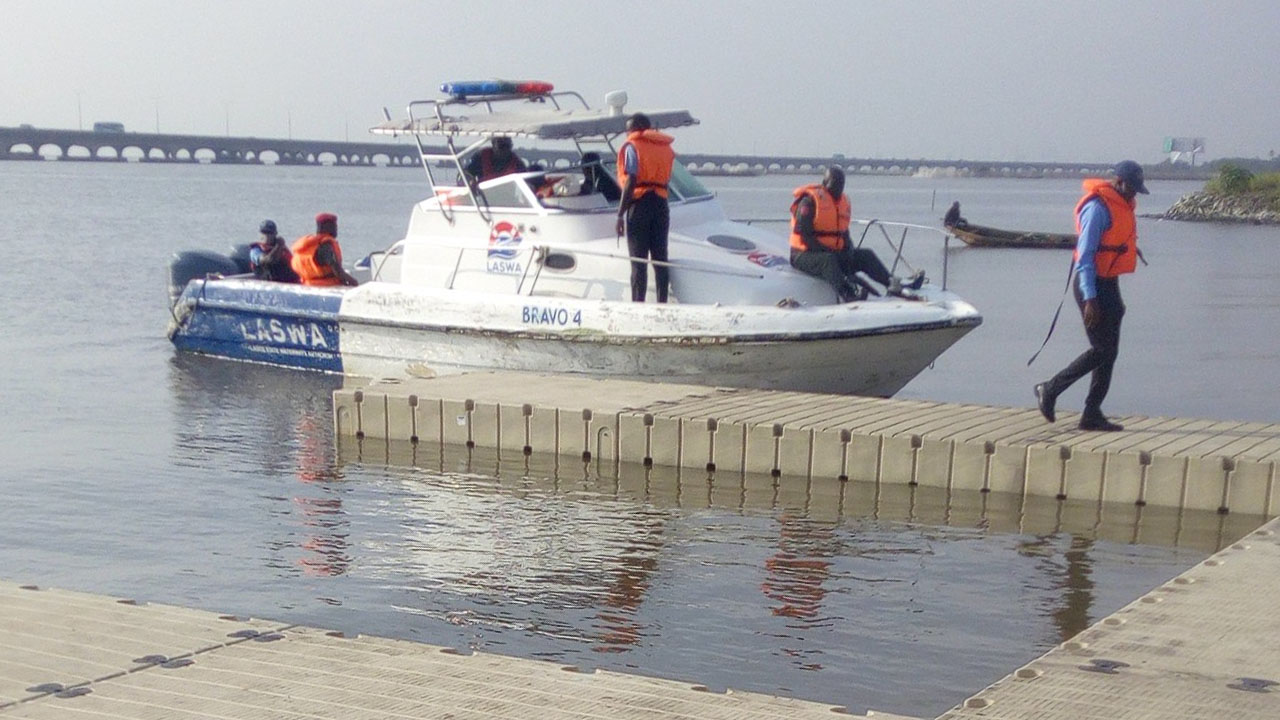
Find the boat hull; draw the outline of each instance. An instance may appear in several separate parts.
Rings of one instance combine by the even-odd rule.
[[[893,331],[836,337],[656,343],[633,341],[612,342],[589,339],[353,325],[344,325],[344,369],[348,374],[365,377],[433,377],[467,372],[495,370],[563,373],[689,384],[877,396],[887,397],[896,393],[974,326],[965,324],[903,328]]]
[[[169,336],[177,349],[232,359],[329,372],[343,372],[339,345],[339,310],[343,297],[340,291],[256,281],[219,281],[202,279],[190,281],[174,306]]]
[[[227,358],[375,378],[431,377],[483,370],[551,372],[681,383],[882,396],[897,392],[958,339],[982,322],[975,309],[946,292],[927,302],[896,301],[799,308],[668,305],[521,296],[494,297],[377,283],[346,291],[232,279],[191,281],[179,300],[170,337],[179,349]]]

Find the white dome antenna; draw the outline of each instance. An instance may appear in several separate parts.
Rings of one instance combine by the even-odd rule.
[[[623,114],[623,109],[628,101],[628,96],[625,90],[611,91],[605,95],[605,103],[609,108],[611,116],[618,116]]]

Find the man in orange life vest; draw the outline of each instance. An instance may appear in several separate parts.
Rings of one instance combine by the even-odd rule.
[[[358,285],[358,281],[343,268],[341,250],[336,239],[337,233],[337,217],[331,213],[321,213],[315,216],[316,226],[316,233],[298,239],[292,247],[292,256],[291,265],[303,285],[316,286]]]
[[[511,137],[496,136],[491,139],[491,147],[482,150],[471,157],[465,169],[468,175],[476,182],[483,182],[498,177],[527,169],[526,163],[514,153]]]
[[[629,117],[626,126],[628,137],[618,153],[617,167],[618,183],[622,189],[616,224],[617,235],[626,234],[630,256],[638,260],[631,263],[630,283],[632,300],[639,303],[646,300],[648,279],[646,259],[666,263],[668,259],[669,210],[667,185],[671,175],[675,154],[672,148],[673,138],[653,128],[650,118],[641,112]],[[663,264],[653,266],[658,303],[667,303],[669,286],[669,268]]]
[[[1049,422],[1055,422],[1055,403],[1060,393],[1086,374],[1092,373],[1090,387],[1079,423],[1080,430],[1119,431],[1124,427],[1108,420],[1102,412],[1101,405],[1109,389],[1113,368],[1118,354],[1121,323],[1125,310],[1118,283],[1120,275],[1134,272],[1138,256],[1135,210],[1137,193],[1148,194],[1141,165],[1126,159],[1115,166],[1112,179],[1086,179],[1083,184],[1084,194],[1076,206],[1078,241],[1075,256],[1076,281],[1073,285],[1074,296],[1081,311],[1090,348],[1052,378],[1033,387],[1039,409]]]
[[[844,193],[845,177],[842,168],[832,165],[825,170],[822,185],[814,184],[799,187],[793,193],[796,198],[792,205],[791,263],[795,268],[826,281],[834,288],[840,301],[847,302],[861,297],[864,287],[854,275],[859,271],[884,286],[891,295],[903,295],[904,286],[901,280],[893,276],[870,248],[853,248],[848,229],[851,217],[850,201]],[[923,285],[924,275],[918,272],[905,287],[917,291]]]

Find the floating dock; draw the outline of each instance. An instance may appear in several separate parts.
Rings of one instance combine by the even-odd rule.
[[[715,693],[702,686],[598,670],[587,673],[576,667],[482,653],[464,654],[452,649],[411,642],[343,634],[289,624],[73,592],[0,582],[0,717],[64,719],[87,718],[129,720],[189,718],[399,720],[414,718],[455,718],[459,720],[523,719],[740,718],[745,720],[828,719],[845,710],[828,705],[746,692]]]
[[[403,382],[381,381],[340,389],[334,393],[334,422],[337,435],[481,447],[514,454],[553,453],[610,462],[690,468],[717,473],[766,473],[785,483],[796,479],[829,478],[966,491],[1272,516],[1278,512],[1277,465],[1280,461],[1280,424],[1129,416],[1118,418],[1127,428],[1118,434],[1077,431],[1078,414],[1063,412],[1052,426],[1035,410],[903,400],[637,382],[548,375],[485,372]]]
[[[776,486],[854,486],[848,480],[951,493],[1009,493],[1066,500],[1273,516],[1280,429],[1276,425],[1129,417],[1123,433],[1102,434],[1071,431],[1075,417],[1065,414],[1058,426],[1046,425],[1035,410],[487,373],[409,383],[376,383],[335,392],[334,427],[340,436],[463,445],[521,457],[543,452],[600,462],[664,465],[747,478],[764,472]],[[46,588],[0,582],[0,716],[18,718],[344,718],[370,720],[420,718],[826,718],[854,713],[825,704],[737,691],[711,693],[705,686],[447,648]],[[1280,569],[1280,521],[1273,520],[940,716],[944,720],[1228,718],[1254,720],[1280,718],[1280,618],[1273,599]]]
[[[713,693],[703,686],[480,653],[470,654],[425,644],[343,634],[289,624],[0,582],[0,716],[18,718],[114,718],[120,720],[187,718],[402,720],[409,718],[667,718],[816,719],[853,714],[844,708],[747,692]],[[1274,520],[941,715],[940,720],[979,718],[1006,720],[1164,720],[1168,718],[1270,720],[1280,716],[1280,618],[1273,605],[1280,556],[1280,523]],[[870,711],[867,718],[909,718]]]
[[[1276,612],[1275,595],[1280,566],[1280,523],[1273,521],[1125,607],[1045,655],[963,702],[938,720],[981,718],[992,720],[1166,720],[1170,718],[1272,720],[1280,715],[1280,615]]]

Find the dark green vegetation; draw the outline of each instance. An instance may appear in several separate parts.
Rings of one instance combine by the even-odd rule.
[[[1237,222],[1261,224],[1280,224],[1280,171],[1268,171],[1256,172],[1241,164],[1229,162],[1217,163],[1217,172],[1206,184],[1204,190],[1181,198],[1162,216],[1168,219],[1219,222]]]
[[[1280,172],[1269,172],[1255,173],[1240,165],[1233,163],[1223,163],[1218,169],[1217,175],[1206,183],[1205,192],[1213,195],[1249,201],[1253,204],[1264,205],[1275,211],[1280,211]]]

